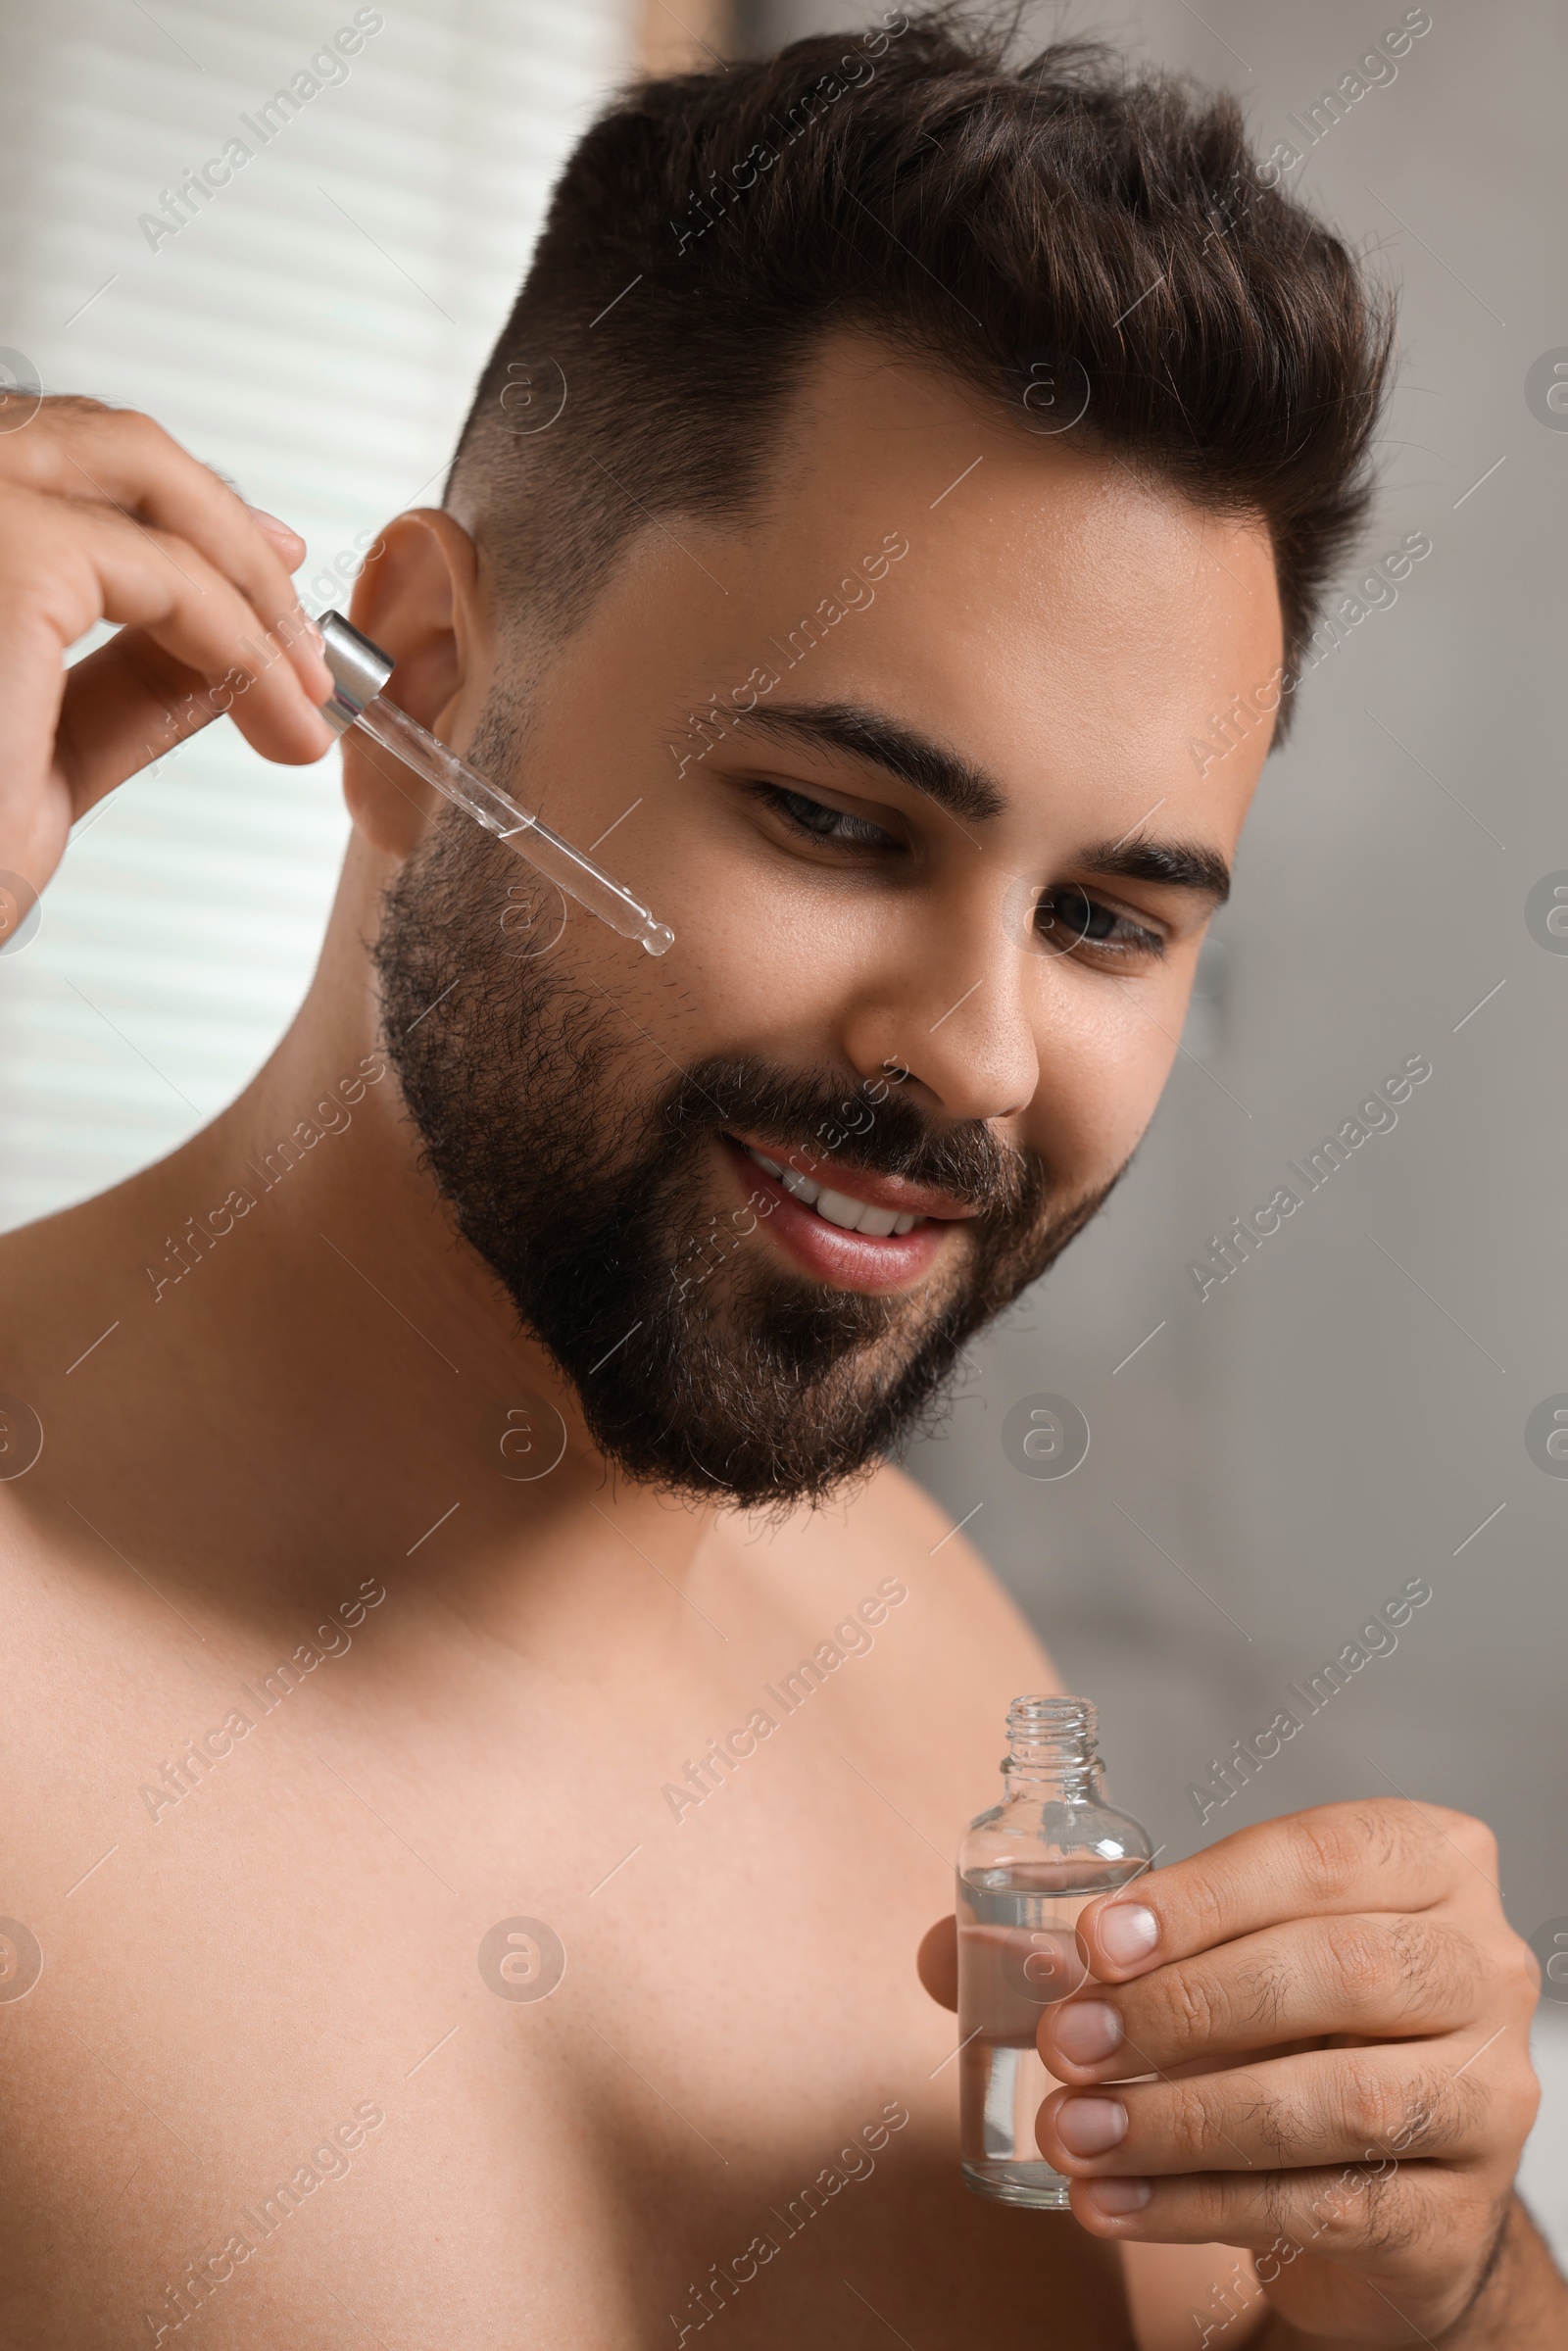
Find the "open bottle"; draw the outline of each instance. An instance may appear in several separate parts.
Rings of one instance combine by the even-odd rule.
[[[1105,1802],[1096,1742],[1097,1709],[1079,1696],[1024,1695],[1009,1707],[1003,1799],[972,1821],[957,1857],[957,1905],[961,2172],[966,2184],[980,2195],[1036,2209],[1067,2209],[1069,2181],[1040,2156],[1034,2129],[1038,2109],[1059,2084],[1038,2056],[1035,2037],[1045,2008],[1073,1994],[1089,1980],[1076,1934],[1077,1917],[1089,1902],[1139,1877],[1152,1865],[1150,1839],[1140,1824]]]

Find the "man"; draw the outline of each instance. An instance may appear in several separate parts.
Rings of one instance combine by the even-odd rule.
[[[354,837],[318,973],[295,1026],[240,1101],[162,1165],[6,1243],[0,1544],[9,1641],[0,1944],[8,2344],[411,2345],[826,2345],[1507,2344],[1558,2341],[1566,2295],[1510,2183],[1536,2099],[1526,2047],[1533,1965],[1500,1914],[1487,1831],[1434,1807],[1370,1800],[1243,1832],[1085,1916],[1098,1983],[1050,2019],[1041,2147],[1074,2179],[1073,2218],[1041,2222],[965,2196],[956,2179],[952,2026],[911,1974],[961,1820],[990,1794],[1005,1701],[1051,1669],[973,1553],[885,1457],[936,1396],[964,1340],[1037,1276],[1106,1197],[1152,1112],[1264,751],[1261,723],[1200,762],[1211,711],[1282,703],[1329,567],[1358,519],[1389,334],[1341,245],[1255,177],[1233,110],[1120,81],[1102,58],[1060,49],[1012,73],[981,38],[893,17],[871,31],[629,95],[582,142],[476,400],[442,509],[398,516],[357,589],[355,622],[395,657],[394,698],[612,869],[675,934],[657,961],[565,902],[358,735],[343,746]],[[287,582],[303,549],[140,417],[62,399],[0,445],[0,865],[41,888],[78,812],[220,708],[273,759],[319,758],[328,680]],[[951,1930],[925,1937],[925,1982],[951,2000]],[[121,629],[61,680],[61,655],[102,617]]]

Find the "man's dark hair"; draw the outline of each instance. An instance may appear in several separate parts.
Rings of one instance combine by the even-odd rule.
[[[493,563],[503,606],[557,638],[583,616],[619,546],[653,519],[686,514],[738,522],[764,501],[777,423],[825,332],[854,326],[954,371],[1035,430],[1089,399],[1073,437],[1123,458],[1216,513],[1261,517],[1274,547],[1289,673],[1296,670],[1324,587],[1364,518],[1370,496],[1369,448],[1392,352],[1393,315],[1339,238],[1272,184],[1250,151],[1237,103],[1164,75],[1133,77],[1108,48],[1073,41],[1009,66],[1010,26],[947,8],[794,43],[773,58],[637,83],[586,132],[564,171],[521,292],[479,384],[446,494]]]

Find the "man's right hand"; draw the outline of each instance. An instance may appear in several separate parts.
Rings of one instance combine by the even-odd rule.
[[[45,399],[29,422],[0,437],[0,867],[40,890],[59,864],[72,823],[115,786],[225,710],[257,750],[273,760],[299,764],[320,759],[334,737],[318,712],[333,685],[289,578],[306,552],[298,534],[252,508],[146,416],[65,395]],[[122,624],[118,634],[68,669],[67,651],[103,619]]]

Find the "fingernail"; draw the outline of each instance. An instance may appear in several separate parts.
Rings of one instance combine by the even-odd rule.
[[[1115,2007],[1099,2000],[1074,2000],[1057,2008],[1054,2021],[1054,2035],[1056,2048],[1073,2063],[1090,2065],[1111,2055],[1123,2039],[1121,2022]]]
[[[1096,1923],[1096,1937],[1103,1951],[1117,1965],[1131,1965],[1144,1958],[1156,1946],[1159,1934],[1158,1922],[1153,1913],[1145,1905],[1118,1903],[1102,1912]]]
[[[1141,2209],[1151,2200],[1152,2189],[1149,2180],[1127,2178],[1100,2180],[1086,2184],[1084,2192],[1095,2209],[1105,2217],[1119,2217]]]
[[[250,505],[248,512],[262,528],[271,534],[277,534],[296,541],[301,540],[303,536],[280,518],[262,509]]]
[[[1074,2097],[1065,2101],[1055,2114],[1056,2132],[1071,2153],[1086,2157],[1102,2154],[1120,2142],[1128,2129],[1127,2109],[1117,2100],[1099,2097]]]

